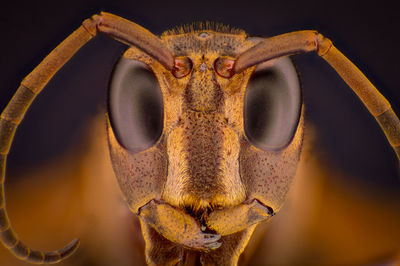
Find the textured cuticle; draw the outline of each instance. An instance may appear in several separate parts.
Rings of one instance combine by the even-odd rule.
[[[332,47],[332,43],[329,39],[325,37],[321,34],[318,33],[316,36],[316,46],[317,52],[319,56],[323,56],[327,54],[331,48]]]

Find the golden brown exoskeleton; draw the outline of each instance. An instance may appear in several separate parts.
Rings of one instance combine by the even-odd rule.
[[[1,181],[0,194],[0,236],[3,244],[19,258],[34,263],[53,263],[65,259],[77,249],[79,241],[75,240],[61,250],[53,252],[34,251],[21,242],[12,229],[5,209],[4,190],[5,164],[15,130],[30,104],[51,78],[77,50],[100,31],[131,46],[117,65],[111,82],[108,103],[107,130],[112,165],[123,195],[131,210],[139,216],[146,245],[146,257],[149,264],[170,264],[236,265],[257,224],[268,219],[280,210],[297,169],[302,146],[304,121],[300,88],[294,68],[286,56],[294,54],[315,51],[331,65],[356,93],[379,123],[397,154],[400,158],[400,123],[387,101],[354,65],[334,47],[330,41],[314,31],[293,32],[266,39],[247,37],[244,32],[223,27],[168,31],[159,38],[137,25],[114,15],[102,13],[88,20],[62,43],[30,74],[23,80],[15,95],[1,115],[0,126]]]

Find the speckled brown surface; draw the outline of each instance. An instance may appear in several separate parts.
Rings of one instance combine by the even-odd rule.
[[[135,212],[143,206],[140,215],[147,245],[147,260],[153,263],[160,261],[156,254],[169,254],[168,250],[175,248],[173,244],[161,245],[166,241],[187,247],[172,256],[164,255],[163,263],[173,263],[193,248],[198,249],[197,259],[206,263],[235,264],[246,245],[256,223],[269,217],[272,211],[279,211],[296,171],[302,140],[303,123],[301,123],[292,142],[280,151],[265,151],[252,146],[245,135],[243,125],[243,105],[247,83],[255,67],[228,78],[219,76],[214,69],[214,62],[220,57],[236,56],[256,43],[253,39],[246,40],[244,31],[230,30],[220,25],[213,29],[210,25],[204,25],[197,28],[175,30],[162,35],[163,42],[182,60],[191,62],[188,75],[174,76],[156,61],[138,49],[130,48],[123,57],[147,63],[158,79],[163,97],[164,111],[164,127],[162,135],[156,145],[147,150],[135,153],[125,150],[114,137],[111,126],[109,129],[109,141],[113,166],[122,191],[131,208]],[[209,245],[203,240],[192,243],[185,240],[190,234],[194,240],[202,237],[202,233],[211,233],[210,238],[222,233],[221,244],[215,242],[210,254],[202,254],[203,245]],[[220,225],[231,223],[232,227],[225,228]],[[244,218],[235,220],[234,215],[239,215]],[[229,210],[237,214],[229,216]],[[203,224],[205,228],[201,230],[199,224]],[[255,200],[261,203],[254,205]]]

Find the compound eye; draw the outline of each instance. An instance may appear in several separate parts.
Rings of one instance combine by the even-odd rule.
[[[147,65],[138,61],[125,58],[121,58],[114,70],[109,89],[108,109],[110,116],[111,127],[119,143],[126,149],[133,152],[138,152],[152,147],[159,139],[162,133],[163,127],[163,114],[164,112],[162,95],[157,78]]]
[[[251,144],[263,150],[280,150],[290,143],[296,131],[300,116],[302,102],[300,84],[297,73],[290,59],[286,58],[276,60],[273,65],[265,63],[258,66],[250,79],[246,90],[244,108],[244,128],[246,136]]]

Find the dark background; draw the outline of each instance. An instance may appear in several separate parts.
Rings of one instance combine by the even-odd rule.
[[[370,79],[390,102],[396,112],[400,114],[399,34],[398,9],[381,1],[368,2],[302,1],[275,1],[253,2],[248,0],[239,2],[227,1],[166,1],[162,3],[147,0],[141,1],[107,0],[29,1],[2,2],[0,17],[1,38],[0,83],[0,109],[4,108],[23,78],[60,42],[79,26],[83,20],[100,11],[107,11],[129,19],[157,34],[177,25],[197,21],[216,21],[243,29],[251,36],[271,36],[296,30],[316,29],[335,42],[336,47],[351,59]],[[126,47],[104,36],[100,36],[90,42],[58,73],[35,101],[17,133],[9,158],[9,170],[12,171],[41,164],[71,149],[81,136],[84,127],[105,105],[105,96],[110,74],[113,66]],[[398,190],[400,185],[397,160],[379,127],[354,94],[325,62],[313,54],[295,56],[294,60],[300,73],[303,85],[307,120],[314,125],[318,134],[317,144],[320,149],[320,155],[325,156],[337,167],[358,180],[375,187]]]

